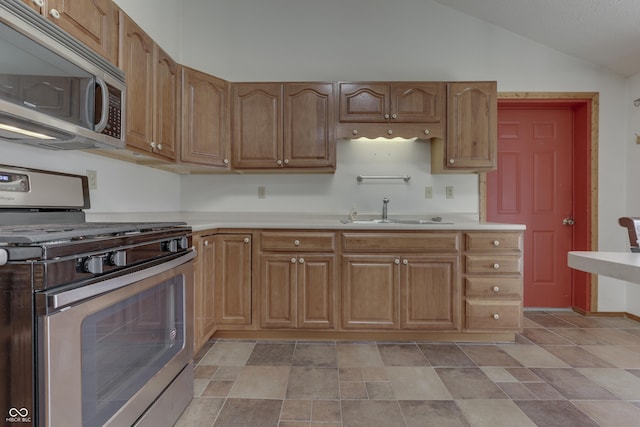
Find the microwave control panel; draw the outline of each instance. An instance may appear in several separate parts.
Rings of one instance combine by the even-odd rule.
[[[116,88],[113,87],[107,84],[109,93],[108,110],[108,120],[105,128],[102,133],[117,139],[121,139],[122,135],[122,92]]]

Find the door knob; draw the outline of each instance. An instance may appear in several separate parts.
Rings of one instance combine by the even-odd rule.
[[[573,218],[568,217],[563,219],[563,225],[574,225],[575,222]]]

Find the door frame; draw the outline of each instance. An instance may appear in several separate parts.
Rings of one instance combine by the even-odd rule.
[[[573,213],[576,223],[572,244],[572,250],[596,251],[598,246],[598,158],[599,136],[599,93],[595,92],[498,92],[498,110],[502,106],[529,108],[542,107],[570,107],[573,113],[573,137],[572,145],[574,202]],[[597,313],[598,289],[598,276],[578,271],[572,270],[571,275],[572,309],[582,314]],[[480,173],[479,178],[479,217],[481,222],[487,221],[487,188],[486,173]]]

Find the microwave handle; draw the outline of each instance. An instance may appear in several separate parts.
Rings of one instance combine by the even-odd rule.
[[[106,127],[108,122],[109,112],[109,95],[108,88],[106,84],[102,78],[96,77],[96,83],[101,86],[102,94],[102,104],[101,117],[99,122],[95,126],[95,132],[101,133]]]

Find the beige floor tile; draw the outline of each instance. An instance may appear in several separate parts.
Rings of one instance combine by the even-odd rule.
[[[594,329],[588,329],[588,332],[600,338],[613,345],[640,345],[640,336],[635,335],[619,329],[611,328],[598,328]]]
[[[308,400],[285,400],[283,403],[282,410],[280,416],[280,420],[293,421],[305,421],[309,422],[311,419],[312,401]]]
[[[534,427],[536,426],[518,407],[515,403],[510,400],[487,400],[478,399],[474,400],[457,400],[456,403],[472,427]]]
[[[211,380],[206,379],[195,379],[194,382],[194,396],[196,397],[200,397],[205,388],[206,388]]]
[[[433,368],[429,367],[385,367],[386,372],[397,400],[450,400],[453,398],[442,381]]]
[[[255,343],[245,342],[217,342],[201,360],[200,365],[236,366],[244,366],[249,358],[255,346]]]
[[[601,359],[619,368],[632,369],[636,369],[640,368],[640,347],[636,346],[627,347],[625,346],[609,346],[604,345],[600,346],[582,346],[582,348],[595,355]]]
[[[517,382],[518,380],[512,375],[503,367],[481,367],[481,370],[494,382]]]
[[[366,386],[365,382],[340,382],[340,395],[342,399],[366,399],[368,398]]]
[[[225,399],[201,398],[194,398],[190,403],[176,423],[173,427],[211,427],[216,419],[224,403]]]
[[[265,399],[284,399],[289,377],[290,367],[272,366],[248,366],[243,368],[230,393],[229,397],[240,398]]]
[[[629,400],[640,400],[640,378],[622,369],[608,368],[581,368],[577,370],[588,378],[602,386],[614,394],[622,399]]]
[[[312,403],[312,422],[341,422],[341,408],[339,400],[313,400]]]
[[[202,397],[207,397],[226,398],[234,385],[234,381],[223,381],[211,380],[202,393]]]
[[[517,344],[503,344],[498,346],[505,352],[515,359],[525,367],[568,367],[569,365],[545,350],[537,346]]]
[[[384,364],[376,344],[340,344],[336,346],[338,367],[349,367],[384,366]]]
[[[640,408],[630,403],[622,401],[574,401],[573,404],[596,421],[603,427],[616,427],[637,425],[640,418]]]

